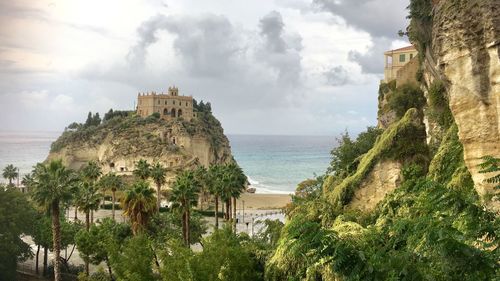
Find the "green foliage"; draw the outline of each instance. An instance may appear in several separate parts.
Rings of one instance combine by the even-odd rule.
[[[131,223],[134,234],[137,234],[144,229],[152,215],[156,212],[156,199],[154,195],[155,191],[151,189],[148,182],[144,181],[138,181],[131,186],[131,188],[125,191],[125,196],[122,203],[122,207],[124,211],[124,215],[128,217]]]
[[[130,281],[147,281],[156,280],[155,276],[153,272],[152,263],[154,256],[150,241],[145,235],[138,235],[128,239],[121,245],[115,245],[115,248],[111,251],[110,258],[110,262],[117,280]]]
[[[101,123],[101,119],[98,112],[93,115],[92,116],[92,112],[89,112],[85,124],[84,122],[84,127],[97,126],[99,126]]]
[[[496,173],[495,175],[492,176],[486,179],[485,182],[491,184],[495,184],[495,188],[496,190],[500,190],[500,173],[497,173],[498,172],[500,171],[500,159],[490,156],[483,156],[483,162],[478,166],[481,168],[480,173]],[[500,197],[500,194],[496,193],[498,194],[492,194],[493,198],[497,199],[496,198]]]
[[[401,118],[410,108],[422,109],[426,102],[423,92],[418,86],[411,84],[405,84],[398,87],[388,96],[387,101],[387,107],[396,113],[397,118]]]
[[[337,217],[332,227],[326,227],[319,222],[302,215],[297,215],[291,218],[283,230],[277,249],[267,266],[266,273],[267,280],[330,280],[336,278],[343,280],[494,280],[500,270],[496,263],[500,254],[491,246],[499,244],[499,221],[494,214],[488,212],[471,200],[469,196],[459,191],[451,190],[439,184],[420,179],[406,179],[401,187],[385,198],[378,206],[369,224],[365,227],[342,216]]]
[[[359,157],[369,151],[373,146],[378,136],[384,131],[375,127],[368,127],[366,131],[359,134],[356,140],[352,140],[346,131],[337,141],[339,145],[331,151],[331,161],[330,166],[327,170],[327,172],[337,177],[344,177],[355,171],[359,162]]]
[[[448,104],[448,101],[446,95],[446,90],[442,81],[436,80],[430,87],[428,91],[428,103],[429,107],[428,112],[429,119],[430,119],[440,125],[443,129],[447,129],[454,124],[454,119]]]
[[[256,280],[254,281],[262,280],[262,276],[255,270],[256,264],[252,258],[251,254],[243,245],[243,238],[235,235],[229,226],[221,230],[217,230],[210,236],[205,239],[203,243],[203,251],[198,255],[196,255],[192,263],[192,266],[197,276],[195,280],[212,281],[226,280],[237,281]]]
[[[151,175],[151,165],[146,161],[148,160],[141,159],[136,163],[135,168],[135,169],[133,172],[134,175],[139,178],[143,180],[147,180]]]
[[[430,45],[432,36],[431,32],[432,28],[432,15],[433,9],[431,0],[411,0],[409,7],[408,5],[409,14],[408,18],[412,19],[408,28],[408,36],[411,42],[415,44],[419,53],[420,58],[422,59],[427,49]]]
[[[11,164],[8,164],[3,170],[2,176],[9,181],[9,186],[13,185],[13,182],[11,182],[19,176],[18,169]]]
[[[474,184],[470,174],[465,165],[463,155],[463,147],[458,138],[458,128],[454,123],[447,131],[436,153],[429,166],[428,177],[433,180],[450,188],[456,189],[460,189],[464,191],[472,191]],[[469,192],[469,196],[475,200],[478,200],[476,192]]]
[[[339,185],[334,182],[325,182],[326,187],[323,188],[326,193],[328,198],[334,209],[339,210],[351,200],[355,190],[377,162],[383,159],[388,159],[399,160],[403,162],[425,162],[421,165],[425,167],[425,164],[428,152],[425,143],[425,129],[421,123],[416,109],[410,109],[401,120],[393,124],[380,135],[372,148],[367,153],[363,155],[355,172],[347,177]]]
[[[31,247],[21,239],[21,235],[26,234],[31,234],[36,214],[32,206],[25,195],[16,190],[0,185],[0,280],[15,280],[17,263],[25,260],[32,256]]]
[[[89,231],[82,229],[75,236],[76,244],[83,260],[91,263],[97,265],[104,261],[109,267],[110,265],[109,258],[115,244],[120,244],[124,242],[126,238],[131,236],[131,231],[129,226],[125,224],[120,224],[109,218],[106,218],[100,222],[100,224],[92,226]]]
[[[122,111],[110,109],[104,116],[103,121],[104,122],[106,122],[114,118],[122,118],[130,116],[135,112],[133,111]]]

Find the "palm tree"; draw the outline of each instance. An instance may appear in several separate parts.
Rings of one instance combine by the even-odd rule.
[[[14,184],[11,182],[19,176],[18,169],[11,164],[10,164],[6,166],[3,171],[3,177],[9,181],[9,186],[11,186]]]
[[[86,219],[86,230],[88,231],[90,227],[90,215],[91,211],[99,209],[99,203],[101,198],[99,194],[96,186],[86,181],[80,183],[78,192],[77,193],[76,204],[79,210],[85,213]]]
[[[66,202],[70,201],[73,193],[73,183],[76,179],[73,172],[62,165],[62,160],[54,160],[45,165],[39,164],[35,167],[33,184],[32,187],[32,195],[33,199],[36,203],[50,211],[52,219],[53,240],[54,260],[53,259],[55,281],[61,281],[60,266],[61,231],[60,218],[60,204]]]
[[[207,169],[203,166],[199,165],[197,168],[194,172],[194,175],[196,179],[199,183],[200,184],[199,203],[198,203],[200,210],[203,210],[203,203],[207,201],[207,198],[209,194],[209,189],[208,191],[209,186],[208,181],[209,183],[208,173]]]
[[[102,170],[98,163],[94,161],[89,161],[86,166],[82,168],[81,174],[85,180],[90,182],[91,183],[95,183],[99,178],[102,174]]]
[[[93,189],[97,190],[97,187],[94,186],[97,184],[97,181],[102,174],[102,170],[101,168],[96,161],[89,161],[85,167],[81,170],[81,176],[85,182],[87,182],[89,186],[92,186],[92,190]],[[91,221],[93,224],[93,214],[94,210],[97,210],[98,208],[97,209],[93,209],[90,211]]]
[[[146,226],[150,218],[156,211],[156,199],[154,195],[155,191],[151,189],[148,182],[142,180],[134,183],[130,189],[126,191],[126,193],[122,203],[124,212],[125,215],[129,217],[134,235],[138,233]]]
[[[232,204],[233,211],[232,209],[233,228],[236,233],[236,199],[240,197],[245,190],[245,185],[247,181],[247,178],[244,173],[242,169],[234,162],[227,165],[225,170],[229,177],[229,189],[230,197],[232,197]],[[231,212],[231,210],[228,211]]]
[[[146,180],[151,176],[151,167],[149,163],[146,160],[142,159],[136,163],[136,168],[133,172],[134,175],[145,181]]]
[[[21,183],[24,187],[26,187],[28,193],[34,181],[33,175],[30,173],[28,174],[27,174],[22,178]]]
[[[219,225],[218,214],[218,208],[219,196],[221,195],[223,187],[223,170],[221,165],[211,165],[208,171],[209,189],[210,193],[214,196],[215,202],[215,228],[217,229]]]
[[[112,194],[112,217],[114,221],[115,219],[115,211],[116,195],[116,191],[118,190],[122,190],[124,185],[122,178],[113,173],[111,173],[102,177],[100,181],[100,185],[106,190],[111,190]]]
[[[173,203],[174,201],[173,207],[181,210],[182,214],[182,228],[184,241],[187,247],[190,245],[190,234],[189,230],[190,224],[190,209],[197,203],[199,188],[200,190],[199,184],[194,175],[193,171],[185,171],[179,175],[173,185],[171,199]]]
[[[166,175],[167,169],[163,167],[160,163],[156,163],[151,169],[150,171],[150,175],[156,185],[157,201],[157,211],[159,212],[160,208],[161,196],[161,186],[165,184],[166,182]]]
[[[90,222],[91,224],[90,215],[91,212],[98,209],[101,197],[97,192],[97,186],[93,185],[87,181],[82,181],[84,182],[80,182],[79,188],[77,193],[76,204],[77,208],[81,211],[85,213],[85,219],[86,231],[90,231]],[[87,276],[89,276],[89,263],[87,259],[85,262],[85,271]]]

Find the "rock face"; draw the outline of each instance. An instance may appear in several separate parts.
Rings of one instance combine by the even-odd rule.
[[[399,187],[401,180],[401,172],[402,166],[398,161],[390,160],[386,160],[377,163],[371,172],[367,176],[355,192],[351,201],[348,205],[348,207],[358,209],[364,211],[372,211],[379,202],[383,200],[386,195]]]
[[[101,166],[104,173],[114,172],[119,175],[130,176],[135,168],[136,161],[144,159],[151,163],[160,163],[168,169],[168,178],[172,179],[178,172],[190,167],[202,165],[207,167],[211,164],[232,161],[232,157],[229,142],[217,120],[212,125],[207,124],[207,120],[194,119],[189,121],[179,119],[168,121],[161,120],[150,117],[146,118],[135,116],[130,116],[112,119],[96,127],[80,128],[76,130],[66,130],[60,138],[53,143],[48,159],[62,159],[65,165],[73,169],[78,170],[89,161],[97,161]],[[209,120],[216,120],[213,116]]]
[[[432,32],[432,49],[426,53],[426,63],[436,70],[440,77],[436,77],[436,72],[428,69],[426,77],[445,80],[449,105],[459,129],[459,138],[464,148],[464,157],[465,163],[472,175],[477,191],[480,195],[495,194],[494,186],[484,183],[484,179],[492,175],[478,173],[478,164],[482,162],[481,157],[488,155],[499,157],[500,151],[500,0],[471,0],[453,1],[438,1],[434,8]],[[500,210],[499,202],[486,202],[493,209]]]

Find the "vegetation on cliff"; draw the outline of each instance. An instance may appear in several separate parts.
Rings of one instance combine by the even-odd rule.
[[[417,85],[404,85],[397,87],[395,82],[381,84],[379,92],[379,115],[394,113],[384,125],[391,124],[377,139],[366,153],[357,157],[345,157],[349,162],[338,166],[337,153],[327,174],[301,184],[288,211],[289,219],[283,230],[276,250],[267,264],[265,277],[269,280],[500,280],[499,253],[500,237],[500,220],[498,215],[487,210],[476,192],[472,178],[464,162],[464,148],[458,137],[458,130],[449,107],[445,84],[435,76],[430,86],[425,84],[422,66]],[[353,193],[376,163],[388,158],[403,163],[401,185],[377,204],[374,211],[367,213],[348,207]],[[411,0],[409,5],[411,22],[408,32],[410,38],[418,47],[423,65],[432,40],[433,4],[431,0]],[[439,128],[436,142],[427,147],[427,136],[423,123],[424,118]],[[498,159],[488,156],[481,168],[490,173],[498,171]],[[352,143],[343,141],[336,152],[351,151]],[[486,180],[492,183],[498,183],[498,174]]]
[[[159,114],[153,114],[145,118],[140,117],[133,111],[115,111],[111,109],[107,112],[102,120],[97,113],[93,114],[89,112],[87,119],[85,123],[73,123],[68,126],[60,137],[52,144],[51,149],[52,153],[60,151],[64,148],[69,147],[94,146],[103,143],[108,137],[115,139],[122,140],[122,142],[117,144],[116,151],[126,154],[132,153],[134,147],[146,150],[157,151],[165,150],[173,151],[177,151],[178,147],[173,145],[160,134],[153,132],[158,131],[164,132],[175,127],[181,134],[185,134],[192,137],[199,136],[206,137],[214,148],[218,148],[227,143],[227,139],[224,134],[223,129],[219,121],[213,116],[210,103],[198,103],[194,100],[194,107],[197,113],[197,117],[189,121],[179,118],[168,121],[161,119]]]

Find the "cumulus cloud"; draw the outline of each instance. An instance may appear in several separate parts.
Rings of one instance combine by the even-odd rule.
[[[396,38],[398,30],[403,29],[407,26],[407,22],[406,18],[407,14],[406,8],[409,4],[409,1],[395,0],[314,0],[313,3],[323,9],[335,15],[345,19],[346,23],[362,30],[366,31],[375,37],[379,37]]]
[[[349,75],[346,69],[342,66],[336,66],[324,72],[324,75],[329,85],[336,86],[340,86],[345,85],[350,82]]]
[[[189,74],[196,76],[209,77],[217,77],[233,71],[236,66],[235,62],[244,49],[233,26],[226,17],[215,15],[203,15],[201,18],[173,16],[169,17],[162,15],[157,15],[141,24],[137,31],[139,39],[137,43],[130,51],[127,57],[130,62],[134,65],[143,66],[147,53],[147,48],[158,41],[158,32],[162,30],[168,31],[176,36],[173,46],[177,54],[182,57],[184,65],[187,69]]]
[[[369,47],[368,51],[364,52],[353,50],[349,52],[348,56],[349,60],[355,62],[360,65],[364,73],[379,74],[383,73],[383,53],[391,48],[392,42],[398,39],[397,31],[401,29],[405,29],[408,24],[406,7],[409,5],[409,1],[392,0],[314,0],[314,4],[324,11],[328,11],[333,15],[344,19],[347,24],[364,31],[368,32],[372,38],[372,43]]]

